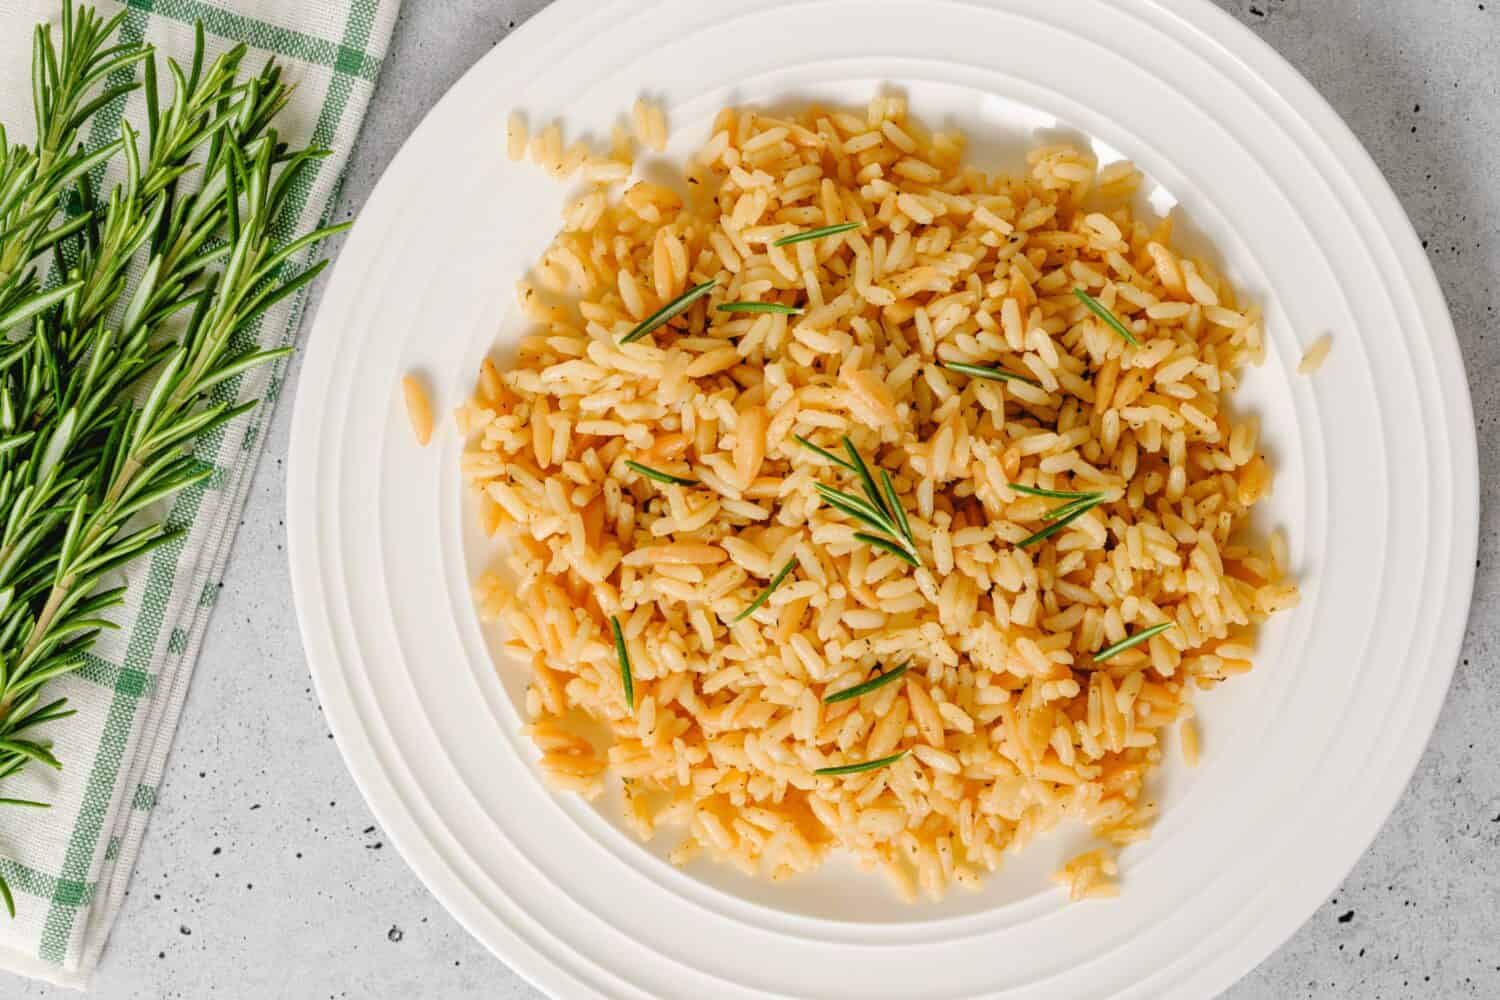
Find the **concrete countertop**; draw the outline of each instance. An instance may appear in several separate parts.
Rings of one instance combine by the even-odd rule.
[[[97,1000],[152,998],[532,998],[540,995],[468,936],[434,901],[385,840],[346,771],[310,687],[289,592],[284,523],[285,464],[291,406],[280,406],[261,462],[131,890],[95,981]],[[1477,592],[1461,660],[1434,738],[1395,813],[1343,885],[1283,947],[1226,995],[1231,999],[1500,997],[1500,653],[1500,564],[1493,511],[1500,498],[1500,475],[1486,474]],[[1485,473],[1496,469],[1500,391],[1488,375],[1500,369],[1500,338],[1494,330],[1500,247],[1500,0],[1213,0],[1268,40],[1331,101],[1372,153],[1411,216],[1447,294],[1469,369]],[[533,0],[406,0],[363,133],[349,165],[339,218],[351,216],[417,122],[464,70],[546,2]],[[77,995],[0,974],[0,996],[37,1000]]]

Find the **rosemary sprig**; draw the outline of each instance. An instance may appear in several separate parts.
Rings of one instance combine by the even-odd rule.
[[[620,624],[617,617],[612,615],[610,619],[614,643],[618,661],[622,685],[627,705],[632,712],[634,711],[634,697],[633,674],[631,663]]]
[[[685,311],[695,302],[709,293],[717,285],[717,279],[711,279],[688,290],[653,313],[620,339],[619,343],[623,345],[636,341],[657,329]]]
[[[772,302],[761,302],[741,301],[723,303],[717,306],[717,311],[729,313],[763,313],[789,315],[799,315],[805,312],[804,308]]]
[[[833,704],[860,697],[876,690],[898,679],[908,671],[910,664],[909,660],[891,671],[882,672],[875,677],[853,686],[830,695],[826,695],[823,699],[824,704]]]
[[[0,332],[10,329],[56,303],[66,284],[42,292],[33,260],[91,223],[91,212],[84,210],[59,222],[60,202],[77,181],[119,153],[121,139],[88,151],[78,140],[82,129],[98,110],[136,88],[134,82],[100,87],[115,71],[124,70],[148,55],[150,48],[136,44],[110,44],[125,16],[123,11],[107,21],[90,8],[76,8],[65,0],[60,18],[58,43],[54,45],[50,24],[37,26],[33,39],[32,94],[38,140],[34,147],[8,143],[0,126]]]
[[[863,226],[863,222],[848,222],[795,233],[775,240],[772,245],[776,247],[783,247],[859,229]]]
[[[848,457],[848,462],[841,461],[799,437],[800,442],[854,472],[860,481],[864,497],[838,490],[821,483],[815,484],[815,488],[825,504],[838,510],[879,533],[855,532],[855,539],[897,556],[915,568],[923,565],[907,517],[888,474],[881,469],[881,487],[877,487],[875,479],[850,439],[845,435],[841,440]]]
[[[822,448],[801,435],[794,435],[794,439],[805,448],[819,455],[830,462],[852,472],[855,471],[855,467],[845,460]]]
[[[1074,288],[1074,294],[1086,307],[1090,312],[1120,335],[1130,344],[1139,347],[1140,343],[1126,325],[1108,309],[1084,290],[1080,288]]]
[[[1175,626],[1175,622],[1168,621],[1145,629],[1135,635],[1109,646],[1095,654],[1093,658],[1095,663],[1103,662],[1122,652],[1147,641],[1157,635],[1161,634]]]
[[[665,484],[687,486],[694,486],[699,482],[693,479],[679,476],[660,471],[631,460],[626,460],[624,464],[630,469],[647,478]]]
[[[312,281],[322,265],[293,272],[290,256],[342,227],[332,227],[287,240],[280,228],[291,193],[323,150],[288,151],[268,125],[287,97],[274,64],[243,83],[237,73],[245,48],[232,49],[205,68],[202,29],[190,71],[168,62],[174,93],[164,108],[149,48],[108,44],[120,19],[108,21],[66,0],[60,49],[39,29],[34,54],[39,136],[77,135],[88,118],[126,92],[124,84],[95,88],[114,72],[145,58],[148,142],[144,159],[128,122],[100,159],[72,161],[68,178],[82,212],[56,225],[60,190],[36,171],[14,175],[41,192],[33,198],[5,189],[0,229],[0,296],[24,300],[35,281],[32,257],[51,248],[62,280],[29,315],[29,331],[0,345],[0,780],[33,763],[62,766],[35,730],[73,714],[62,699],[42,701],[48,681],[77,669],[103,629],[116,627],[104,613],[123,602],[126,588],[100,586],[140,557],[182,533],[162,522],[162,504],[214,471],[191,454],[192,444],[255,405],[234,405],[231,378],[287,352],[240,347],[249,327],[264,310]],[[124,158],[125,178],[104,200],[94,196],[92,170],[117,153]],[[129,264],[139,258],[146,266],[131,289]],[[31,199],[34,216],[4,214]],[[25,158],[10,147],[11,163]]]
[[[1040,386],[1040,382],[1028,377],[1013,373],[998,367],[993,367],[957,362],[941,362],[941,367],[953,372],[991,381],[1016,381],[1035,386]]]
[[[814,774],[821,776],[840,776],[874,770],[893,764],[906,756],[909,751],[904,750],[888,756],[864,762],[815,769]]]
[[[797,557],[793,556],[775,575],[756,598],[731,621],[737,623],[748,617],[755,611],[766,603],[775,591],[781,585],[797,563]]]

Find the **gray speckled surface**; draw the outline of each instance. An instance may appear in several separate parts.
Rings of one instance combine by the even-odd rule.
[[[1477,589],[1463,657],[1432,743],[1393,817],[1340,889],[1286,945],[1226,995],[1231,998],[1500,997],[1500,649],[1500,574],[1494,518],[1500,389],[1484,374],[1500,369],[1500,340],[1493,329],[1500,251],[1500,0],[1217,0],[1284,54],[1341,112],[1384,170],[1425,241],[1453,311],[1474,390],[1486,498]],[[352,783],[324,724],[303,662],[287,580],[282,506],[290,406],[282,406],[268,441],[130,895],[95,982],[99,1000],[184,997],[518,998],[538,996],[448,918],[387,844]],[[455,78],[545,0],[408,0],[344,192],[345,215],[360,206],[400,143]],[[74,995],[0,974],[0,997],[49,998]]]

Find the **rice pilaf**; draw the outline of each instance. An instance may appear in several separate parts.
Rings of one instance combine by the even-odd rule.
[[[1103,843],[1058,873],[1075,898],[1113,893],[1114,850],[1147,835],[1155,808],[1144,785],[1174,729],[1199,753],[1190,695],[1250,669],[1256,625],[1298,599],[1280,536],[1258,545],[1245,532],[1249,511],[1272,487],[1254,419],[1233,423],[1224,405],[1241,369],[1263,357],[1261,319],[1210,266],[1173,252],[1171,222],[1138,218],[1130,208],[1140,173],[1064,144],[1032,150],[1024,177],[993,176],[963,163],[964,137],[922,128],[900,97],[877,96],[864,114],[818,107],[780,118],[748,109],[723,110],[705,147],[684,168],[680,193],[656,183],[592,187],[567,206],[562,231],[518,292],[533,327],[507,370],[487,361],[458,420],[471,441],[462,462],[487,531],[505,537],[509,570],[485,573],[476,590],[482,616],[503,622],[507,649],[532,665],[526,707],[542,770],[557,787],[593,797],[620,778],[628,823],[644,838],[665,824],[680,829],[676,862],[700,853],[776,879],[813,869],[837,848],[888,874],[906,897],[969,884],[1066,817],[1084,821]],[[888,472],[921,566],[857,537],[859,521],[820,499],[816,484],[858,491],[850,471],[797,441],[798,434],[837,459],[845,435],[873,469]],[[675,318],[632,343],[619,342],[660,307],[709,280],[715,287]],[[609,620],[618,617],[629,657],[634,707],[628,706]],[[1043,491],[1098,497],[1069,521]],[[778,247],[786,236],[849,221],[859,229]],[[853,698],[826,699],[905,664],[906,673]],[[636,127],[665,142],[659,111],[637,107]],[[728,302],[776,303],[802,312],[721,312]],[[1096,663],[1095,655],[1165,622],[1173,626]],[[757,609],[735,621],[789,561],[796,565]],[[1088,298],[1124,323],[1138,347],[1089,309]],[[897,756],[894,762],[853,773],[814,773]],[[943,364],[1002,370],[983,378]],[[627,461],[665,473],[662,482],[639,474]],[[555,163],[561,139],[541,143]]]

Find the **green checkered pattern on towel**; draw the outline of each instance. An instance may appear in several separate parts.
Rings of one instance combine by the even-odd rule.
[[[52,802],[51,810],[0,810],[0,871],[15,891],[18,917],[7,922],[0,911],[0,968],[71,985],[86,985],[124,897],[230,546],[284,369],[268,367],[251,372],[230,389],[239,400],[262,399],[263,404],[196,445],[197,457],[215,468],[214,476],[173,500],[168,520],[188,530],[177,542],[157,549],[130,570],[128,603],[115,614],[123,628],[105,635],[81,669],[48,689],[68,699],[78,715],[48,729],[65,770],[33,768],[6,783],[4,795]],[[191,58],[194,20],[204,22],[211,56],[242,41],[250,47],[249,68],[274,55],[296,89],[277,125],[294,144],[319,143],[335,150],[294,194],[295,215],[281,220],[286,235],[330,221],[339,181],[381,66],[400,0],[95,0],[106,16],[125,8],[124,38],[154,43],[160,57]],[[31,25],[59,18],[60,0],[0,0],[0,120],[18,141],[31,138],[30,71]],[[292,342],[300,323],[304,300],[298,295],[266,313],[253,333],[263,348]],[[90,142],[108,141],[123,115],[139,123],[143,97],[138,93],[97,115]]]

